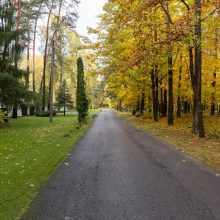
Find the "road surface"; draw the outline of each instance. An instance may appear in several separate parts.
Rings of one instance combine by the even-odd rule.
[[[201,164],[180,153],[163,143],[144,133],[133,128],[126,123],[109,110],[103,110],[95,120],[93,126],[77,145],[71,154],[66,163],[62,165],[43,188],[36,199],[32,204],[28,212],[23,216],[22,220],[140,220],[220,220],[220,178],[213,172]]]

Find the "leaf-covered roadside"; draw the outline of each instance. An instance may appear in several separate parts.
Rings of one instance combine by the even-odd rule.
[[[189,132],[191,128],[191,116],[184,116],[181,118],[176,119],[177,123],[171,127],[167,125],[165,118],[156,123],[152,121],[151,116],[147,115],[140,117],[135,117],[128,113],[117,113],[122,117],[129,121],[132,125],[155,136],[160,138],[165,141],[172,144],[171,146],[175,147],[182,152],[187,154],[197,159],[217,171],[217,173],[220,173],[220,129],[219,125],[220,121],[220,117],[216,117],[206,116],[204,118],[205,126],[207,130],[207,138],[201,139],[194,135]]]

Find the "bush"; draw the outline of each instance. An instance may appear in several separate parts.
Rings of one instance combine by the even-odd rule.
[[[36,114],[37,117],[49,117],[50,116],[50,112],[46,111],[37,111]],[[56,116],[56,111],[53,111],[53,116]]]
[[[4,123],[3,116],[4,118],[4,113],[0,108],[0,124]]]
[[[5,109],[0,109],[0,124],[3,124],[4,122],[8,122],[7,110]]]

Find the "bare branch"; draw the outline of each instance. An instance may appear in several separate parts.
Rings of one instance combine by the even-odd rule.
[[[185,0],[181,0],[181,1],[186,7],[188,11],[190,11],[190,7],[189,6],[186,2]]]
[[[206,16],[205,17],[201,19],[201,23],[202,22],[208,18],[216,13],[220,12],[220,6],[216,8]]]
[[[173,24],[171,17],[169,13],[165,7],[162,1],[160,0],[159,2],[161,6],[161,7],[167,16],[169,20],[170,24]]]

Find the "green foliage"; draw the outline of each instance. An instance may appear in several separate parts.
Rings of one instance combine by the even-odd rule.
[[[3,0],[0,4],[1,23],[0,26],[0,51],[1,49],[0,58],[0,62],[1,72],[4,71],[8,73],[10,73],[17,77],[17,73],[21,73],[20,72],[17,66],[20,56],[24,49],[25,45],[24,40],[24,36],[25,32],[24,28],[17,28],[16,23],[18,20],[16,19],[21,19],[15,16],[16,14],[15,5],[10,2],[12,1],[7,0]]]
[[[46,111],[37,111],[36,114],[37,117],[49,117],[50,116],[50,112]],[[53,111],[53,116],[56,116],[56,111]]]
[[[1,73],[0,76],[0,102],[3,103],[7,104],[12,101],[11,99],[15,93],[16,93],[15,88],[17,88],[19,84],[17,79],[12,76],[8,74]],[[12,90],[10,89],[11,87],[12,89]]]
[[[84,68],[82,58],[78,58],[77,63],[77,105],[78,117],[79,123],[85,123],[86,121],[86,117],[88,114],[88,108],[89,104],[86,95],[86,88],[84,76]]]
[[[8,122],[8,113],[7,108],[0,108],[0,124],[2,124]]]
[[[3,124],[4,122],[4,115],[5,115],[4,111],[0,109],[0,124]]]
[[[7,106],[12,105],[16,106],[20,101],[20,100],[25,98],[29,95],[24,87],[23,83],[20,79],[26,76],[27,72],[18,68],[18,62],[20,58],[25,46],[24,39],[25,30],[21,27],[18,28],[16,24],[18,21],[15,19],[20,19],[15,16],[16,12],[14,4],[7,0],[3,0],[0,4],[1,23],[0,26],[0,103]]]
[[[18,79],[7,73],[0,73],[0,103],[7,105],[13,105],[20,102],[22,98],[29,99],[30,99],[31,95],[31,93],[26,90],[25,86],[20,83]]]
[[[70,93],[70,91],[67,85],[66,81],[65,79],[62,83],[62,85],[59,92],[57,96],[57,101],[58,101],[57,105],[59,109],[62,107],[64,107],[64,113],[65,115],[65,111],[66,107],[72,107],[73,103]]]

